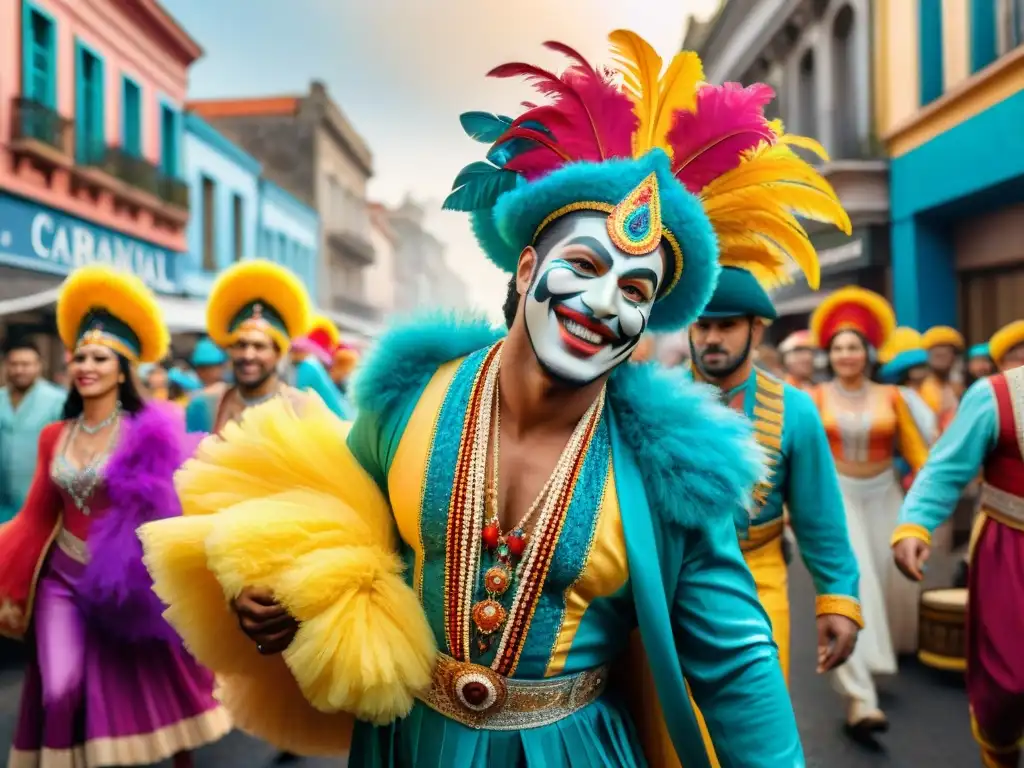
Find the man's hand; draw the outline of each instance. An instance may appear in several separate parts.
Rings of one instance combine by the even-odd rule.
[[[818,660],[817,673],[824,673],[836,668],[845,662],[853,651],[856,645],[859,629],[856,623],[848,617],[835,614],[824,614],[817,617],[818,649]]]
[[[243,632],[257,644],[257,650],[264,655],[272,655],[280,653],[289,646],[298,629],[298,624],[276,601],[273,595],[269,590],[251,587],[246,587],[233,602],[232,606],[239,619],[239,624]]]
[[[901,540],[893,546],[893,555],[898,569],[909,579],[920,582],[923,578],[924,566],[930,555],[931,547],[919,538],[909,537]]]

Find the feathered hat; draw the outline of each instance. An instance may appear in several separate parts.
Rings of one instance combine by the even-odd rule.
[[[336,325],[328,318],[322,315],[314,315],[310,329],[306,335],[292,341],[293,348],[314,355],[325,367],[330,368],[333,363],[334,352],[341,340],[341,334]]]
[[[1000,365],[1004,356],[1012,349],[1024,343],[1024,320],[1016,320],[998,330],[991,338],[988,345],[991,357],[996,364]]]
[[[965,344],[963,336],[954,328],[947,326],[934,326],[926,331],[923,335],[923,345],[926,350],[930,350],[935,347],[940,346],[951,346],[960,351],[964,350]]]
[[[924,348],[922,334],[915,329],[907,327],[899,327],[894,329],[878,352],[878,361],[882,364],[878,374],[883,381],[890,383],[898,383],[909,370],[916,367],[927,365],[927,352]]]
[[[804,270],[812,287],[818,286],[819,274],[813,248],[797,216],[832,223],[848,233],[851,225],[832,188],[812,166],[793,153],[795,145],[821,151],[815,141],[785,134],[780,123],[767,121],[763,110],[775,95],[769,86],[705,85],[701,61],[693,51],[677,54],[662,74],[662,60],[649,44],[634,33],[620,30],[610,35],[617,68],[595,67],[570,46],[550,41],[545,47],[566,55],[573,64],[560,76],[526,63],[500,65],[488,74],[497,78],[526,77],[549,102],[544,104],[523,103],[527,110],[517,118],[478,112],[463,113],[460,121],[469,136],[490,146],[486,162],[474,162],[459,173],[444,208],[471,213],[475,233],[488,257],[505,272],[514,272],[520,255],[549,223],[573,211],[606,213],[611,240],[625,253],[643,256],[663,245],[670,261],[650,321],[650,330],[673,330],[691,323],[711,297],[721,264],[748,269],[767,281],[784,280],[792,260]]]
[[[97,344],[107,347],[134,364],[157,362],[167,354],[170,339],[157,299],[139,278],[104,265],[95,265],[77,269],[64,282],[57,303],[58,334],[67,350],[75,350],[82,346]]]
[[[305,335],[308,331],[312,315],[309,297],[299,278],[282,266],[266,260],[251,260],[238,263],[223,271],[214,284],[208,300],[207,315],[208,331],[213,342],[223,348],[229,347],[242,330],[258,330],[267,334],[282,352],[288,351],[291,339]]]
[[[815,346],[809,331],[805,330],[801,330],[793,333],[786,337],[778,347],[780,354],[784,356],[789,353],[801,349],[814,349]]]
[[[854,330],[864,337],[873,348],[881,349],[896,326],[895,315],[891,306],[882,296],[872,291],[856,286],[848,286],[831,293],[820,303],[811,316],[810,330],[815,346],[826,349],[834,336],[843,330]]]

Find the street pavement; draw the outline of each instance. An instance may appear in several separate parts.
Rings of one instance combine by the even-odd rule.
[[[966,698],[961,680],[928,670],[911,659],[901,663],[899,675],[880,681],[881,704],[889,716],[892,727],[874,750],[853,743],[843,734],[844,706],[826,679],[815,674],[816,639],[813,611],[813,589],[808,573],[796,557],[791,570],[792,626],[792,694],[809,768],[975,768],[980,763],[969,730]],[[273,765],[275,754],[272,748],[237,732],[197,754],[197,768],[264,768]],[[17,708],[21,674],[16,667],[0,671],[0,763],[10,742]],[[933,586],[948,586],[952,560],[934,558],[929,576]],[[286,764],[295,768],[340,768],[346,761],[306,759]]]

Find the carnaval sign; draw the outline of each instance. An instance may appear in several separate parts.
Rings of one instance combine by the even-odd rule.
[[[138,276],[155,291],[172,294],[178,290],[175,253],[151,244],[42,206],[10,196],[0,196],[0,263],[35,271],[64,275],[78,267],[94,264],[107,264]]]

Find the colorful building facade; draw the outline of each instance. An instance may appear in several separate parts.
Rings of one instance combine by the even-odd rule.
[[[200,46],[153,0],[125,3],[112,0],[6,0],[0,4],[0,334],[29,334],[37,337],[50,371],[62,364],[62,351],[55,337],[53,306],[61,279],[75,266],[98,262],[113,263],[142,277],[154,289],[164,295],[178,293],[190,206],[188,188],[182,179],[182,116],[189,66],[203,54]]]
[[[1003,323],[1024,317],[1024,21],[1024,0],[875,0],[875,36],[876,107],[890,156],[892,237],[891,242],[895,307],[901,324],[922,328],[942,323],[961,327],[971,342],[983,341]]]
[[[320,219],[317,211],[269,179],[264,177],[259,180],[258,234],[256,254],[286,266],[303,280],[311,296],[316,296],[316,287],[319,258],[320,228]]]

